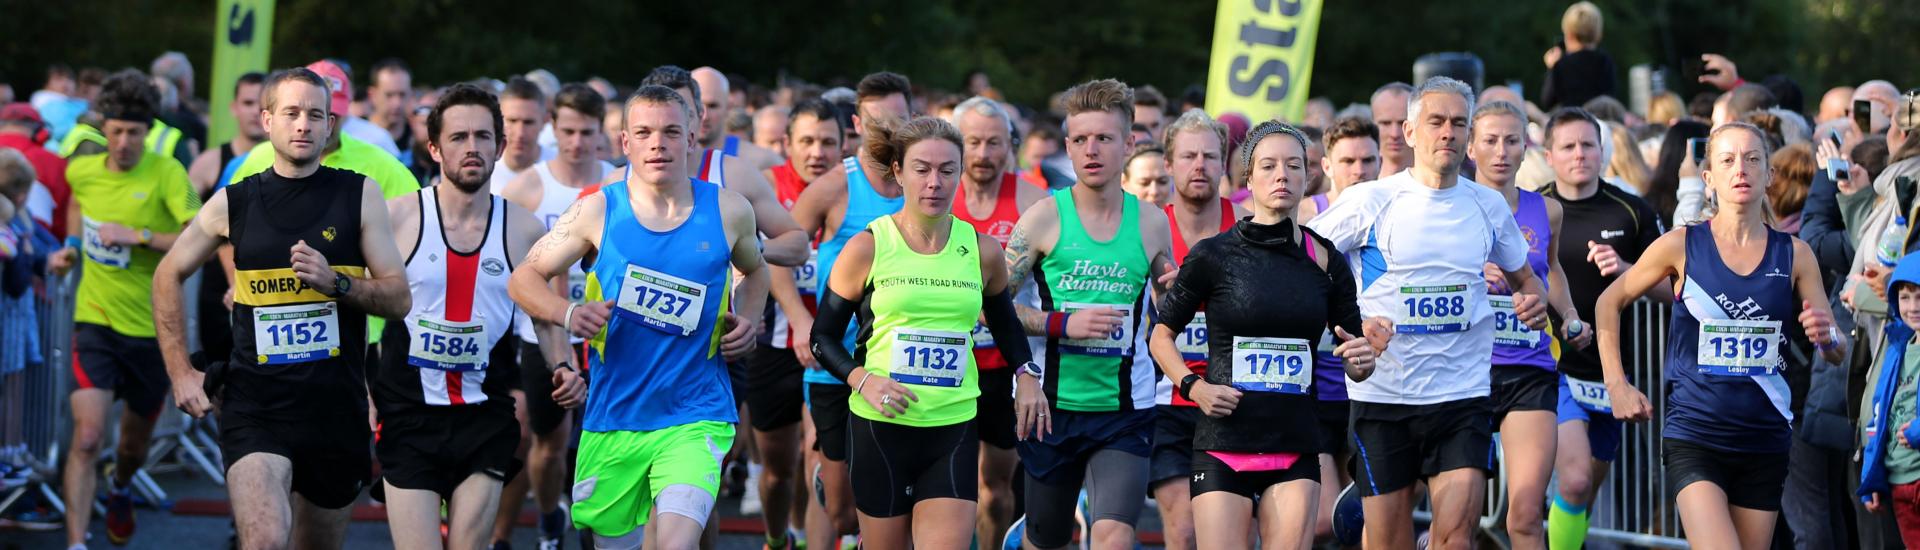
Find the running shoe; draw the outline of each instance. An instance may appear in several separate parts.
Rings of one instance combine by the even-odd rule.
[[[1025,516],[1021,516],[1014,521],[1009,527],[1007,534],[1001,545],[1001,550],[1022,550],[1022,540],[1024,536],[1024,528]]]
[[[543,550],[561,550],[563,547],[562,543],[568,518],[564,507],[557,507],[539,517],[539,528],[538,549]]]
[[[1339,494],[1331,512],[1333,535],[1341,546],[1357,546],[1361,542],[1364,524],[1364,516],[1361,496],[1356,484],[1349,483]]]
[[[109,541],[115,545],[126,545],[135,532],[135,516],[133,508],[133,501],[130,488],[111,488],[108,493],[106,505],[106,525]]]

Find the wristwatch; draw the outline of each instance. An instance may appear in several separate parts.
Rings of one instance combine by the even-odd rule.
[[[324,294],[326,297],[336,299],[342,298],[348,294],[352,285],[352,279],[344,274],[336,273],[334,283],[335,287],[334,292]]]
[[[1028,361],[1019,366],[1016,372],[1016,376],[1020,374],[1030,374],[1036,378],[1044,378],[1045,371],[1043,367],[1031,361]]]
[[[562,370],[567,370],[571,371],[575,370],[573,366],[570,363],[562,361],[553,365],[551,370],[555,372]]]
[[[138,244],[143,246],[150,245],[153,241],[153,232],[149,229],[141,229],[138,235]]]

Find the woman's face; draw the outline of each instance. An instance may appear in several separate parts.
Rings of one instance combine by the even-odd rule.
[[[1765,149],[1765,143],[1758,133],[1737,129],[1732,129],[1721,132],[1708,143],[1707,166],[1703,167],[1703,177],[1717,200],[1730,204],[1752,204],[1763,199],[1771,182],[1771,167]]]
[[[1250,197],[1257,207],[1286,215],[1292,213],[1304,192],[1306,181],[1306,156],[1300,142],[1289,135],[1276,133],[1265,137],[1254,148],[1247,185],[1251,193]]]
[[[952,199],[956,191],[962,167],[961,151],[958,145],[943,139],[932,138],[921,140],[909,145],[901,162],[893,167],[897,181],[902,187],[909,204],[923,215],[930,217],[944,216],[950,212]]]

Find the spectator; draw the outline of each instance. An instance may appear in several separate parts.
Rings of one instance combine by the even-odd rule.
[[[1689,139],[1707,137],[1709,129],[1706,124],[1695,120],[1681,119],[1669,127],[1662,142],[1658,163],[1653,172],[1645,198],[1665,220],[1676,220],[1681,177],[1697,177],[1698,170],[1688,157],[1687,144]]]
[[[1665,127],[1670,126],[1675,121],[1687,116],[1685,108],[1678,95],[1664,90],[1650,99],[1648,109],[1647,124]]]
[[[1807,143],[1798,143],[1778,150],[1772,155],[1771,162],[1776,177],[1767,192],[1776,230],[1796,234],[1800,231],[1802,211],[1816,168],[1812,149]]]
[[[10,149],[20,151],[32,166],[33,171],[39,175],[38,182],[47,196],[46,204],[37,205],[32,201],[23,202],[30,215],[56,238],[64,239],[67,231],[67,211],[70,200],[71,190],[65,177],[67,161],[44,148],[49,136],[45,125],[35,110],[26,102],[0,106],[0,150]]]
[[[1606,177],[1610,182],[1634,194],[1646,197],[1652,182],[1651,172],[1625,125],[1614,123],[1605,124],[1610,136],[1610,150]]]
[[[1603,19],[1599,8],[1590,2],[1582,1],[1569,6],[1561,18],[1562,43],[1548,50],[1544,58],[1548,72],[1541,94],[1541,105],[1549,110],[1563,106],[1579,106],[1596,97],[1614,95],[1616,68],[1611,56],[1599,47],[1602,39]]]
[[[1742,84],[1730,90],[1715,100],[1710,118],[1715,128],[1730,122],[1741,120],[1747,113],[1764,110],[1776,106],[1776,100],[1768,89],[1756,84]]]
[[[149,74],[155,78],[167,81],[177,94],[174,101],[164,101],[159,118],[168,125],[179,130],[196,144],[206,144],[208,128],[204,118],[194,109],[196,94],[195,75],[193,67],[185,54],[175,51],[169,51],[155,58],[151,64]],[[191,165],[191,156],[185,163]]]
[[[1819,105],[1818,113],[1814,119],[1815,124],[1823,124],[1830,120],[1848,118],[1851,108],[1851,103],[1855,90],[1853,86],[1839,86],[1829,90],[1823,95]]]

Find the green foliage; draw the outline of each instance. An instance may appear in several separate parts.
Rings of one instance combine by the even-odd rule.
[[[1136,84],[1153,83],[1170,96],[1205,78],[1215,5],[1209,0],[1114,0],[1092,3],[937,0],[889,2],[875,0],[631,2],[491,0],[289,0],[277,6],[273,63],[283,67],[332,56],[349,61],[364,85],[366,67],[387,56],[402,57],[414,67],[417,83],[439,83],[546,68],[570,81],[597,75],[631,86],[655,64],[712,65],[767,85],[783,74],[821,83],[846,83],[871,70],[888,69],[907,74],[922,86],[953,90],[969,68],[985,69],[1001,92],[1026,105],[1040,105],[1053,93],[1085,79],[1111,76]],[[1598,0],[1607,18],[1603,43],[1622,70],[1640,62],[1679,69],[1700,52],[1723,52],[1736,60],[1750,81],[1783,72],[1801,83],[1810,105],[1827,86],[1883,77],[1911,87],[1920,44],[1906,34],[1920,26],[1920,3],[1901,0]],[[1381,82],[1410,79],[1413,59],[1433,51],[1472,51],[1485,61],[1488,85],[1519,79],[1533,97],[1545,72],[1540,56],[1559,39],[1558,22],[1566,2],[1495,0],[1327,0],[1317,46],[1313,95],[1360,102]],[[198,96],[207,97],[214,13],[210,3],[149,0],[0,1],[0,81],[11,82],[21,97],[39,86],[46,64],[143,68],[161,50],[184,50],[200,70]],[[1689,75],[1673,69],[1668,81],[1686,96],[1701,89]]]

